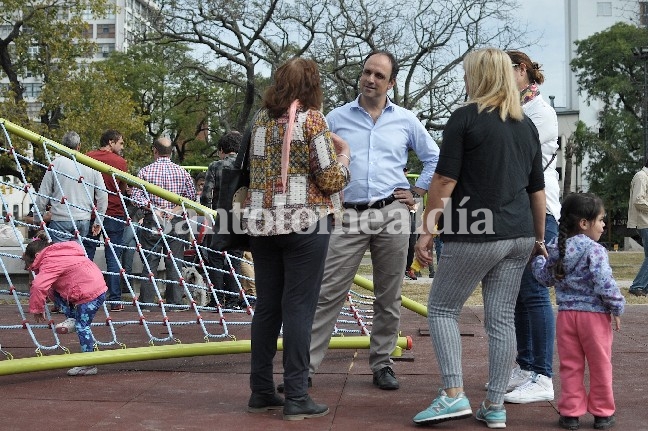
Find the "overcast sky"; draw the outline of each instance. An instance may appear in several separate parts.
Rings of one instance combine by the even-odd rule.
[[[521,6],[520,19],[528,21],[530,28],[544,34],[543,38],[538,45],[523,49],[532,59],[542,65],[542,70],[545,76],[545,82],[540,88],[541,92],[548,102],[550,95],[556,96],[555,101],[555,106],[563,108],[566,104],[565,49],[564,0],[544,0],[540,2],[525,0],[519,0]]]

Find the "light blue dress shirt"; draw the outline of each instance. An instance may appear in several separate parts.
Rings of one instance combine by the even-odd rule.
[[[387,97],[387,103],[375,125],[369,113],[360,106],[357,99],[331,111],[326,117],[330,130],[338,135],[349,144],[351,156],[350,170],[352,179],[344,191],[344,201],[348,203],[361,204],[372,203],[390,196],[396,188],[409,189],[410,185],[403,170],[407,162],[409,148],[414,151],[423,164],[423,170],[416,182],[416,186],[427,190],[438,161],[439,148],[417,117],[410,111],[394,104]]]

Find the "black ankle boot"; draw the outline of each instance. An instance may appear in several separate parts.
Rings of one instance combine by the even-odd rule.
[[[327,406],[323,404],[317,404],[312,400],[308,394],[298,397],[286,398],[283,410],[283,420],[301,420],[307,418],[312,418],[324,416],[328,414],[329,410]]]
[[[284,400],[279,396],[275,393],[270,394],[264,393],[253,392],[250,397],[248,404],[248,412],[255,413],[265,412],[271,410],[276,410],[284,408]]]

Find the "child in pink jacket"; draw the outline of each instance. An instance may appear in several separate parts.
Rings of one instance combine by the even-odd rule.
[[[95,344],[90,326],[95,315],[104,302],[107,287],[101,271],[94,262],[87,258],[83,247],[77,241],[68,241],[57,243],[49,243],[45,234],[41,233],[28,244],[22,258],[26,269],[34,272],[35,276],[30,289],[29,312],[34,314],[35,321],[38,323],[46,321],[44,314],[46,297],[50,299],[68,318],[55,326],[56,333],[63,334],[77,331],[82,352],[92,352]],[[69,369],[68,375],[74,376],[97,374],[96,366],[85,366]]]

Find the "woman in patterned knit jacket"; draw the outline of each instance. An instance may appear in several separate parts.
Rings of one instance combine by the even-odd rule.
[[[340,192],[348,183],[350,154],[348,144],[330,132],[324,116],[319,110],[323,100],[317,64],[312,60],[293,58],[276,70],[273,83],[265,94],[262,108],[253,121],[250,146],[250,184],[242,223],[251,236],[250,244],[255,266],[257,301],[251,329],[251,362],[250,385],[252,391],[247,410],[254,413],[283,408],[283,417],[288,421],[327,415],[328,406],[314,403],[308,395],[309,350],[312,324],[319,295],[332,223],[332,214],[341,210]],[[283,329],[283,356],[285,401],[276,393],[273,378],[273,361],[277,348],[277,338]]]

